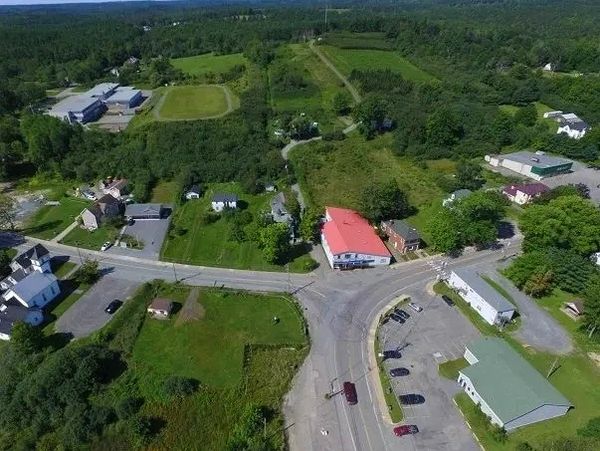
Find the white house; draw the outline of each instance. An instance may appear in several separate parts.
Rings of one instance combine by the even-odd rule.
[[[511,320],[516,312],[516,307],[484,280],[473,270],[466,268],[464,269],[457,269],[452,272],[448,282],[449,286],[456,290],[461,297],[488,323],[491,325],[503,324]]]
[[[523,205],[531,201],[551,189],[542,183],[529,183],[531,184],[512,185],[505,187],[502,192],[509,200],[519,205]]]
[[[12,329],[15,323],[20,322],[28,323],[35,326],[41,324],[43,321],[43,314],[41,310],[33,308],[29,309],[15,302],[9,302],[0,304],[0,340],[10,340]]]
[[[116,199],[120,199],[126,194],[128,183],[128,179],[115,179],[109,178],[108,180],[100,182],[100,186],[103,194],[109,194]]]
[[[53,274],[34,271],[7,290],[2,296],[4,302],[17,301],[24,306],[28,308],[42,308],[57,297],[60,293],[60,290],[57,278]]]
[[[28,274],[34,271],[50,273],[51,269],[50,261],[51,259],[49,252],[42,244],[37,244],[25,252],[17,256],[13,262],[11,262],[10,267],[13,273],[21,270]]]
[[[147,312],[155,318],[160,319],[167,319],[171,313],[173,309],[173,304],[170,300],[163,298],[155,298],[147,308]]]
[[[546,72],[553,72],[555,67],[553,63],[547,63],[547,64],[543,66],[542,70]]]
[[[471,193],[472,195],[472,191],[467,189],[460,189],[456,191],[455,191],[442,201],[442,205],[445,207],[448,207],[452,205],[455,201],[468,197]]]
[[[321,242],[330,266],[335,269],[348,269],[362,267],[389,265],[391,260],[391,254],[368,221],[361,216],[355,211],[342,208],[326,207],[326,221],[323,225],[321,233]]]
[[[199,199],[201,195],[201,191],[199,186],[195,184],[196,185],[193,185],[187,190],[185,194],[185,198],[188,200],[195,199]]]
[[[560,124],[557,131],[557,134],[565,134],[573,139],[581,139],[587,132],[589,128],[588,124],[582,120],[576,121],[567,121]]]
[[[225,208],[233,209],[237,208],[238,196],[234,194],[226,193],[216,193],[213,197],[211,204],[213,210],[219,212],[223,211]]]
[[[459,371],[458,382],[465,392],[475,404],[479,405],[483,413],[488,416],[491,422],[509,431],[527,425],[564,415],[572,407],[571,403],[516,351],[502,339],[488,336],[469,344],[466,348],[464,356],[470,366]]]

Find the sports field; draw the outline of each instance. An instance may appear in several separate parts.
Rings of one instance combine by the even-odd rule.
[[[211,85],[204,85],[202,86],[176,86],[168,89],[159,103],[157,113],[159,120],[190,120],[214,118],[224,115],[231,111],[234,107],[232,97],[233,96],[226,87]]]
[[[211,53],[196,56],[172,59],[171,62],[174,67],[189,75],[203,75],[210,72],[217,73],[225,73],[237,65],[244,65],[246,61],[245,57],[240,53],[225,55],[215,55]]]
[[[383,70],[387,69],[401,74],[405,79],[415,81],[429,81],[436,80],[435,77],[419,68],[406,59],[396,53],[391,51],[368,49],[348,49],[340,48],[328,45],[324,45],[319,47],[328,57],[331,61],[344,75],[349,76],[353,70],[371,70],[378,69]]]

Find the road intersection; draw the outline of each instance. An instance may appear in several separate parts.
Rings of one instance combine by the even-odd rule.
[[[424,290],[427,284],[439,278],[442,271],[462,266],[493,264],[509,252],[518,250],[519,242],[508,243],[509,249],[498,250],[472,251],[454,259],[438,256],[415,260],[388,267],[346,272],[334,272],[323,268],[307,275],[237,270],[222,268],[190,266],[85,250],[46,241],[29,239],[27,245],[40,241],[55,255],[64,255],[76,262],[90,258],[98,259],[102,269],[111,276],[134,283],[141,283],[155,279],[180,282],[194,286],[216,286],[257,291],[287,292],[294,295],[304,310],[311,337],[311,351],[296,377],[292,388],[285,401],[286,429],[291,450],[360,450],[423,449],[412,436],[399,439],[391,433],[392,426],[384,421],[384,406],[376,395],[377,369],[369,363],[368,331],[377,320],[383,308],[399,295]],[[325,394],[338,390],[345,379],[355,382],[359,393],[359,404],[353,407],[347,406],[341,395],[326,399]],[[474,443],[467,428],[463,425],[455,433],[461,436],[459,443]],[[437,449],[452,449],[452,438],[448,436],[448,444]]]

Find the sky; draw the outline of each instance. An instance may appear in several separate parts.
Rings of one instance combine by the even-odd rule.
[[[140,0],[0,0],[0,6],[17,5],[29,5],[52,4],[77,3],[94,3],[122,1],[142,1]]]

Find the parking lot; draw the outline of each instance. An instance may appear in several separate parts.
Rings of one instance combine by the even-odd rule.
[[[144,242],[143,249],[137,249],[123,248],[116,246],[110,248],[107,252],[116,254],[133,256],[150,259],[158,260],[161,247],[169,227],[170,217],[157,220],[136,220],[133,225],[129,225],[125,227],[124,233]]]
[[[435,297],[424,291],[413,293],[409,293],[412,301],[422,306],[424,310],[419,314],[406,305],[400,307],[411,316],[403,325],[391,320],[380,328],[380,338],[385,344],[384,350],[391,350],[399,348],[402,355],[400,359],[387,359],[384,363],[387,370],[400,367],[406,368],[410,371],[410,375],[391,378],[396,396],[404,394],[420,394],[426,399],[421,405],[402,406],[404,414],[403,424],[416,424],[421,431],[413,437],[417,449],[454,450],[478,450],[479,448],[459,411],[453,403],[452,399],[459,391],[459,385],[438,375],[438,364],[462,357],[465,344],[478,337],[479,333],[466,318],[462,316],[458,310],[445,304],[440,297]]]
[[[110,302],[116,299],[126,302],[133,293],[139,284],[135,282],[120,279],[112,275],[106,275],[99,280],[95,285],[76,302],[61,316],[58,319],[55,327],[57,332],[70,333],[76,338],[83,337],[101,328],[113,317],[104,311],[104,310]]]
[[[590,198],[597,203],[600,203],[600,170],[590,168],[583,164],[578,162],[574,162],[573,167],[573,172],[568,173],[555,176],[544,179],[542,182],[551,188],[563,185],[582,183],[586,185],[590,190]]]

